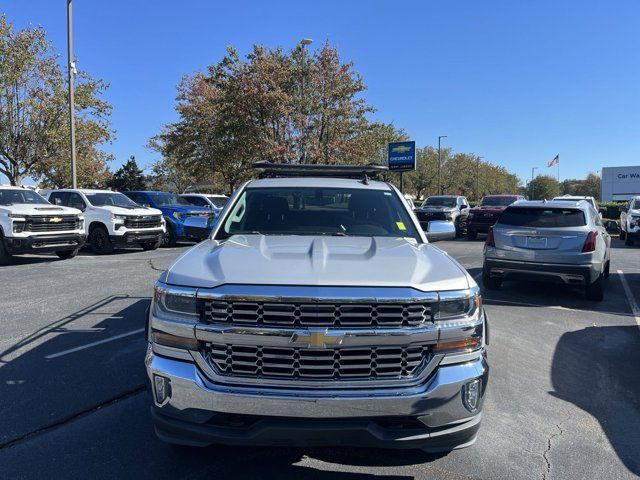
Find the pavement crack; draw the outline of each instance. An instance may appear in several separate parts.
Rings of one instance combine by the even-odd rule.
[[[550,453],[552,446],[552,440],[557,437],[563,434],[563,431],[559,423],[554,426],[558,429],[558,432],[552,434],[548,437],[547,442],[547,448],[543,453],[543,457],[546,463],[546,470],[542,476],[543,480],[547,480],[550,476],[551,468],[551,463],[548,454]]]
[[[100,403],[70,415],[32,431],[13,439],[0,444],[0,450],[7,449],[30,439],[64,426],[75,421],[91,414],[99,410],[113,405],[123,400],[137,395],[146,390],[146,385],[143,384]]]
[[[164,269],[162,269],[155,266],[153,262],[153,259],[148,259],[148,263],[151,268],[152,269],[156,271],[163,272],[166,270]]]

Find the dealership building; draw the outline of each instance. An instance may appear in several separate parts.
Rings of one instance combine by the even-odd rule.
[[[622,201],[627,200],[636,195],[640,195],[640,166],[627,166],[625,167],[603,167],[601,179],[601,198],[603,202],[612,201]]]

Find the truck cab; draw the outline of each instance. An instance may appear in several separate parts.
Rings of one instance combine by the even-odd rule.
[[[482,406],[489,374],[485,348],[488,338],[487,322],[477,283],[454,259],[430,243],[400,192],[390,183],[373,180],[385,167],[259,164],[262,179],[247,182],[233,195],[208,240],[194,246],[172,264],[158,279],[148,318],[146,364],[156,433],[163,441],[185,445],[347,445],[425,449],[435,453],[473,444],[482,419]]]
[[[75,208],[83,212],[86,224],[89,244],[95,254],[111,254],[115,248],[139,245],[145,250],[152,250],[158,248],[165,231],[165,225],[159,210],[138,205],[122,194],[108,190],[84,189],[54,189],[48,195],[48,201],[55,205]]]
[[[74,257],[85,242],[84,216],[80,210],[63,206],[55,206],[51,204],[43,197],[34,191],[22,187],[12,186],[0,186],[0,265],[5,265],[11,263],[13,255],[17,254],[54,252],[60,259],[68,259]]]
[[[178,240],[185,239],[200,240],[208,235],[215,220],[215,213],[211,209],[192,205],[185,199],[174,193],[155,191],[129,191],[123,193],[137,203],[144,206],[154,208],[161,211],[166,223],[166,230],[162,240],[162,246],[169,247],[175,246]],[[197,234],[184,227],[190,225],[187,220],[196,216],[198,226],[197,230],[204,233]]]

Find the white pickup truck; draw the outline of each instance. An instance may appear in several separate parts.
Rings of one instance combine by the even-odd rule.
[[[105,190],[75,189],[59,189],[51,191],[48,195],[48,200],[55,205],[62,205],[79,209],[83,212],[85,217],[89,244],[94,252],[98,254],[108,254],[113,252],[114,248],[124,246],[140,245],[145,250],[153,250],[159,247],[165,231],[165,223],[160,210],[138,205],[126,196],[121,193]]]
[[[66,259],[74,257],[85,241],[84,219],[81,211],[73,208],[52,205],[36,192],[21,187],[9,186],[0,186],[0,265],[11,263],[13,254],[55,252],[59,258]]]
[[[620,239],[625,241],[625,245],[630,246],[634,245],[634,240],[640,240],[640,196],[634,196],[622,209],[620,217]]]

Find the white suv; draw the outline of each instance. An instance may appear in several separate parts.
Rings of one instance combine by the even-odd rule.
[[[635,196],[622,208],[620,218],[620,239],[625,241],[625,245],[630,246],[634,245],[634,240],[640,240],[640,196]]]
[[[165,223],[160,210],[138,205],[126,196],[121,193],[105,190],[73,189],[60,189],[51,191],[48,196],[48,200],[55,205],[63,205],[79,209],[84,212],[88,236],[88,242],[95,253],[100,254],[109,254],[117,247],[122,246],[140,245],[145,250],[153,250],[158,248],[165,231]]]
[[[85,241],[84,219],[81,211],[71,208],[50,205],[44,198],[34,191],[20,187],[6,186],[0,186],[0,265],[10,263],[12,254],[50,252],[55,252],[62,260],[74,257]]]

